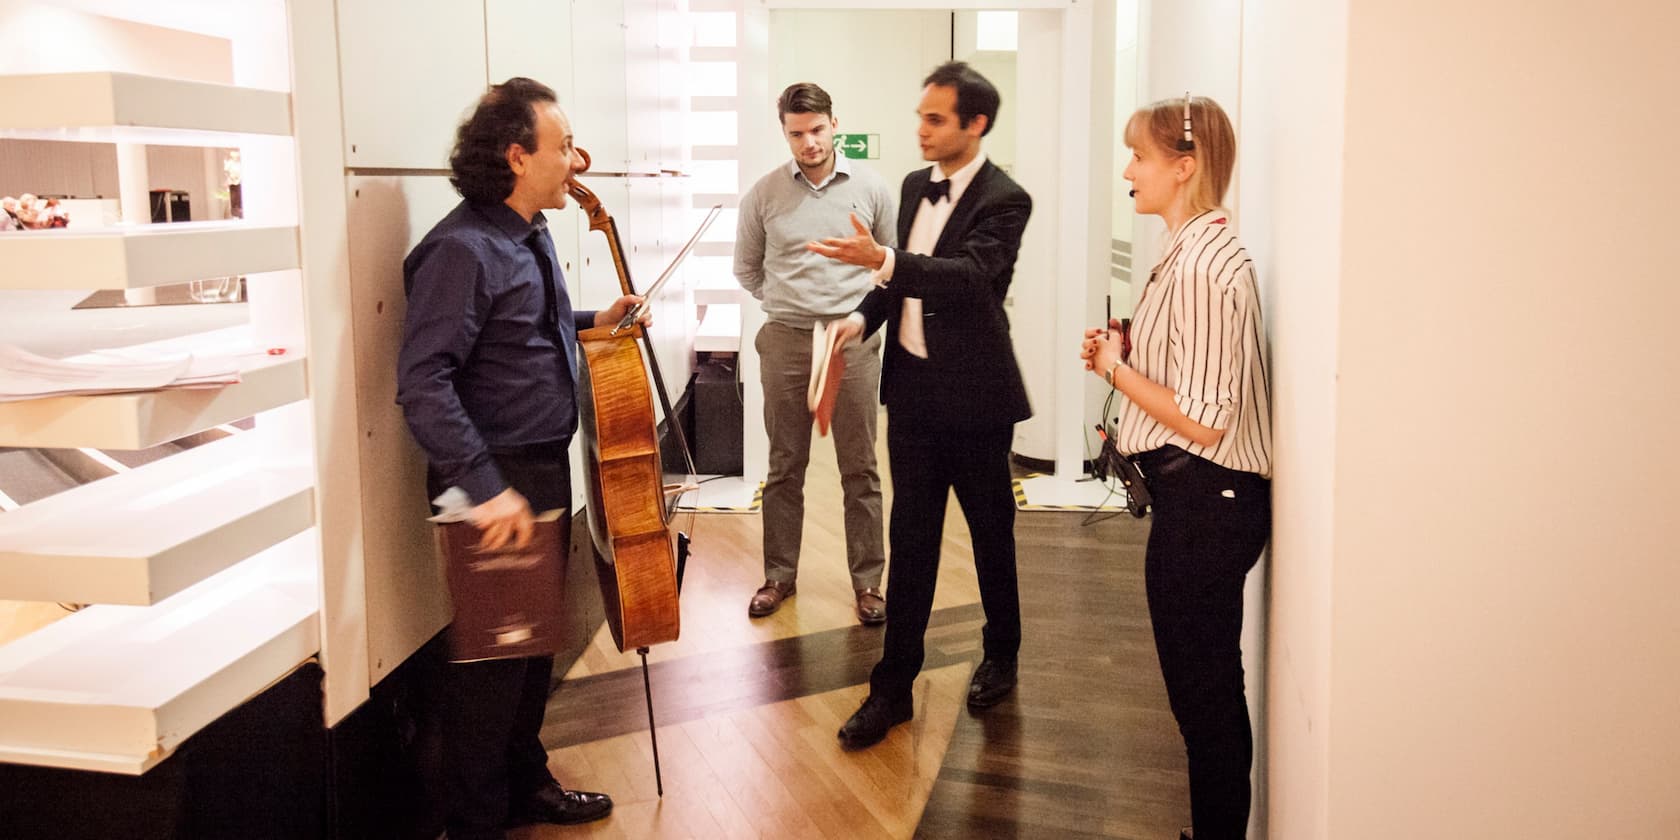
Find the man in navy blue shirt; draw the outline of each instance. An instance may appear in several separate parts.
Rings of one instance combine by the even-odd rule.
[[[458,133],[451,159],[452,183],[465,199],[428,233],[403,262],[408,306],[399,361],[398,395],[408,426],[427,457],[430,495],[458,486],[470,498],[484,547],[528,543],[533,531],[533,512],[571,506],[568,446],[577,426],[577,330],[616,323],[642,298],[625,295],[604,310],[573,312],[542,211],[566,207],[568,180],[582,163],[568,122],[552,90],[530,79],[515,78],[489,89]],[[613,804],[607,795],[564,790],[551,775],[539,736],[553,664],[552,656],[448,663],[444,679],[443,730],[448,836],[453,840],[501,839],[505,826],[536,822],[581,823],[607,816]]]

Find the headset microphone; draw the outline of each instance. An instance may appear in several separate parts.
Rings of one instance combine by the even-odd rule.
[[[1135,189],[1131,189],[1128,194],[1130,198],[1131,197],[1135,198],[1137,192]]]

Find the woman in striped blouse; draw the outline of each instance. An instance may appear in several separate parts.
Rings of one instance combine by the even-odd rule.
[[[1127,354],[1118,323],[1086,332],[1081,358],[1126,398],[1115,435],[1120,451],[1141,465],[1154,505],[1146,556],[1146,585],[1152,625],[1169,699],[1187,747],[1195,840],[1244,838],[1250,806],[1251,729],[1245,697],[1240,645],[1245,575],[1256,562],[1270,534],[1270,394],[1258,293],[1251,260],[1230,228],[1228,213],[1220,208],[1235,164],[1235,136],[1225,112],[1210,99],[1189,96],[1141,108],[1128,122],[1124,140],[1134,153],[1125,172],[1139,212],[1162,216],[1171,231],[1165,257],[1152,272],[1132,320]]]

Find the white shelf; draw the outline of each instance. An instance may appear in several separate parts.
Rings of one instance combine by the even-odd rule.
[[[299,267],[298,229],[294,226],[261,226],[238,222],[186,222],[172,223],[11,232],[0,238],[0,264],[7,267],[0,275],[0,289],[126,289],[174,283],[205,278],[294,269]]]
[[[707,306],[695,336],[695,350],[714,352],[739,352],[741,343],[741,313],[740,306],[735,304],[712,304]]]
[[[305,462],[275,460],[266,435],[248,431],[50,497],[0,517],[0,599],[105,604],[149,605],[168,597],[314,525],[312,473]],[[97,519],[98,527],[88,527],[89,518]]]
[[[299,563],[289,541],[152,607],[94,606],[62,619],[0,649],[0,761],[137,775],[166,758],[187,738],[285,675],[319,651],[318,592],[312,564]]]
[[[291,135],[292,127],[290,94],[284,92],[109,72],[74,73],[0,76],[0,134],[13,137],[100,142],[127,142],[182,145],[237,145],[236,134]]]
[[[302,353],[294,348],[281,355],[245,355],[241,383],[211,388],[169,390],[90,396],[69,396],[0,403],[0,446],[27,448],[57,448],[142,449],[307,398],[306,364]],[[189,347],[244,333],[241,327],[158,344]]]
[[[752,301],[750,296],[730,273],[719,274],[708,272],[693,287],[695,305],[724,304],[742,305]]]

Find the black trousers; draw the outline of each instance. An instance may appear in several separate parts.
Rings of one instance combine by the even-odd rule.
[[[982,632],[985,657],[1014,659],[1020,646],[1021,630],[1013,524],[1016,510],[1008,459],[1013,433],[1012,423],[960,430],[917,426],[914,420],[889,413],[887,428],[889,462],[894,496],[889,523],[890,558],[887,587],[887,617],[882,657],[871,676],[871,693],[894,700],[908,699],[924,660],[924,637],[934,598],[948,495],[954,490],[970,530],[977,576],[986,623]]]
[[[548,755],[539,738],[554,664],[551,656],[446,664],[443,682],[442,726],[446,820],[450,840],[502,839],[511,806],[556,780],[547,768]],[[504,479],[527,499],[534,512],[571,506],[571,472],[564,442],[493,454]],[[433,498],[441,489],[435,476],[428,476]]]
[[[1145,564],[1147,596],[1156,645],[1169,700],[1186,745],[1194,832],[1197,840],[1243,840],[1251,804],[1252,731],[1246,703],[1240,645],[1245,575],[1255,564],[1270,534],[1270,481],[1256,474],[1232,470],[1170,445],[1139,456],[1154,503]]]

